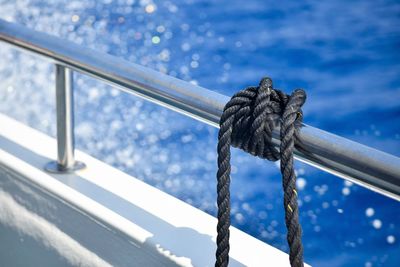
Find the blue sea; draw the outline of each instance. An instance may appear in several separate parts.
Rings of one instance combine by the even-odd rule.
[[[297,87],[306,89],[308,99],[303,109],[305,123],[395,155],[400,157],[400,2],[388,0],[316,1],[225,0],[221,1],[187,0],[177,1],[123,0],[84,1],[0,0],[0,17],[142,65],[230,96],[242,88],[257,84],[262,76],[271,76],[275,86],[289,93]],[[86,76],[75,74],[76,138],[78,148],[212,215],[216,215],[216,151],[217,129],[122,92]],[[400,266],[400,203],[356,185],[296,161],[298,178],[300,217],[304,232],[305,261],[315,266]],[[257,159],[238,150],[232,150],[232,222],[234,226],[282,250],[287,251],[286,235],[280,173],[277,164]],[[55,136],[54,76],[52,63],[17,50],[0,43],[0,111],[50,135]]]

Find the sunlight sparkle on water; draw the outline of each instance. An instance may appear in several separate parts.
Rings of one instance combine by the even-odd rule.
[[[303,190],[305,187],[307,183],[305,179],[301,177],[299,177],[296,181],[296,185],[298,189],[299,190]]]
[[[367,208],[365,212],[366,216],[368,217],[372,217],[373,216],[375,212],[373,208]]]
[[[346,196],[350,194],[350,189],[348,187],[344,187],[342,190],[342,194]]]
[[[78,22],[80,18],[79,16],[75,14],[75,15],[72,16],[71,19],[72,22]]]
[[[149,14],[154,12],[156,8],[155,5],[151,4],[150,4],[146,6],[145,9],[146,13],[150,13]]]
[[[395,237],[392,235],[387,236],[387,239],[386,239],[389,244],[393,244],[395,241]]]
[[[155,44],[159,44],[161,40],[159,36],[153,36],[152,39],[152,43]]]
[[[381,220],[377,219],[376,219],[374,220],[373,220],[372,224],[375,229],[380,229],[382,227],[382,223]]]

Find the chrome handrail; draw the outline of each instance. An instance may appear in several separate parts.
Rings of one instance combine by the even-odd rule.
[[[142,97],[146,99],[209,124],[217,127],[224,106],[230,98],[206,89],[113,56],[86,48],[68,41],[15,24],[0,20],[0,40],[22,49],[50,58],[54,63],[88,75],[106,82],[125,91]],[[304,124],[299,134],[302,141],[302,147],[306,153],[295,150],[295,158],[318,168],[366,187],[370,189],[400,201],[400,158]],[[58,142],[64,151],[73,151],[73,143],[62,140],[62,134],[58,134]],[[68,117],[57,114],[57,125],[65,124]],[[274,143],[279,144],[278,133],[274,137]],[[67,127],[69,131],[73,132],[73,127]],[[58,164],[62,163],[59,155]]]

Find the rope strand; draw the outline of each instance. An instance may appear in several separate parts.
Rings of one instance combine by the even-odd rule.
[[[295,173],[293,165],[293,152],[295,142],[298,138],[298,131],[301,125],[302,117],[301,107],[307,98],[303,90],[297,89],[289,96],[278,90],[274,89],[271,78],[263,78],[258,87],[249,87],[235,94],[226,105],[220,120],[220,127],[218,139],[217,203],[218,211],[216,267],[227,267],[229,262],[230,193],[230,174],[231,170],[230,157],[230,146],[239,148],[255,156],[272,161],[281,160],[280,165],[282,176],[282,182],[284,194],[285,221],[287,229],[287,239],[289,247],[289,259],[292,267],[303,267],[303,247],[301,241],[302,230],[299,222]],[[280,125],[280,152],[272,145],[272,131]]]

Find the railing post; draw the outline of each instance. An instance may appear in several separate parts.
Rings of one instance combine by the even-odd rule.
[[[72,70],[56,63],[55,68],[56,101],[57,136],[58,157],[56,161],[51,162],[46,165],[45,169],[50,172],[61,173],[66,173],[75,171],[86,167],[83,163],[74,160],[74,114],[73,91],[73,81]]]

